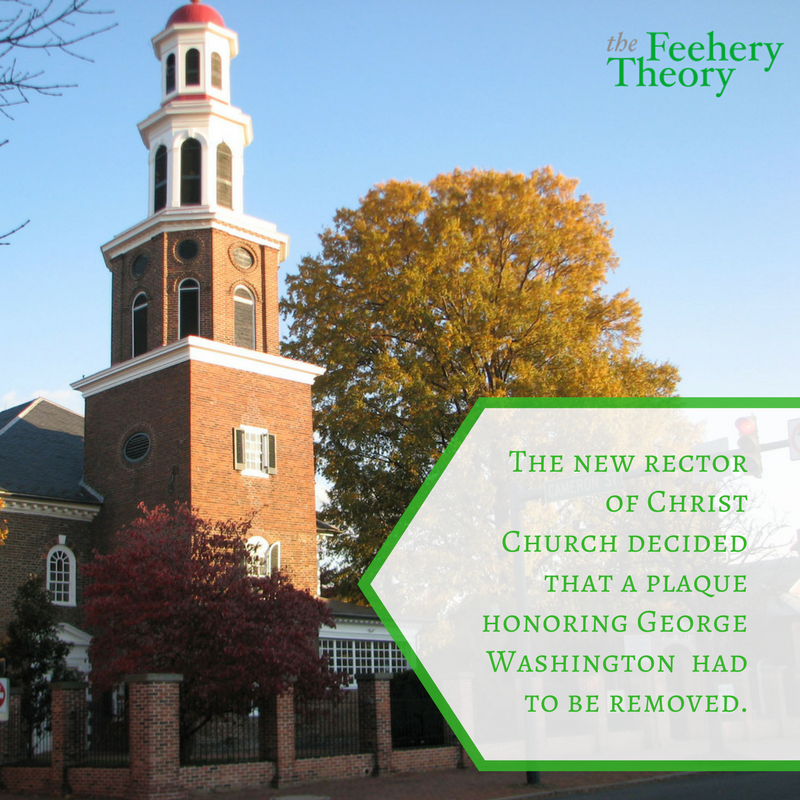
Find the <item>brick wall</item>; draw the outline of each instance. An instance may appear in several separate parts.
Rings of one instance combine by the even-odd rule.
[[[391,771],[396,772],[421,772],[458,767],[462,765],[462,755],[460,746],[395,750],[391,754]]]
[[[273,785],[275,774],[275,766],[273,762],[259,762],[255,763],[227,764],[219,764],[196,766],[184,766],[180,768],[180,782],[189,791],[224,791],[236,788],[252,788]]]
[[[86,398],[85,437],[85,473],[87,483],[104,497],[103,507],[94,524],[98,549],[107,551],[112,545],[112,535],[136,516],[139,503],[144,503],[149,507],[176,502],[190,503],[190,421],[189,366],[186,362]],[[145,460],[132,464],[123,457],[123,445],[136,432],[146,432],[151,439],[151,451]]]
[[[67,776],[68,783],[72,794],[80,796],[89,796],[109,798],[130,798],[130,768],[104,768],[70,767]]]
[[[152,349],[164,343],[165,339],[163,322],[165,297],[164,284],[166,277],[165,267],[167,259],[167,236],[161,233],[143,245],[113,260],[111,266],[113,276],[112,287],[111,364],[132,358],[132,302],[141,291],[148,297],[148,347]],[[148,266],[141,278],[135,278],[131,271],[135,260],[141,255],[147,258]]]
[[[38,794],[60,794],[60,785],[55,787],[51,786],[51,774],[49,769],[32,767],[4,767],[2,771],[2,784],[5,789],[13,793]]]
[[[252,535],[260,534],[271,543],[281,541],[282,562],[297,587],[316,592],[317,562],[313,438],[310,385],[194,361],[178,364],[86,398],[86,481],[106,498],[94,525],[99,549],[113,548],[113,534],[136,516],[140,502],[149,507],[177,502],[189,503],[200,515],[212,519],[252,519]],[[277,436],[277,474],[266,477],[245,476],[234,468],[232,430],[244,424],[269,430]],[[142,462],[130,463],[123,456],[123,444],[133,433],[145,431],[151,439],[151,452]]]
[[[179,676],[142,675],[128,677],[129,692],[130,800],[180,800],[187,794],[180,782],[179,753],[180,749],[179,730]]]
[[[310,386],[294,382],[206,364],[193,362],[191,377],[191,501],[201,515],[219,519],[252,517],[252,535],[262,535],[269,542],[281,541],[282,563],[297,587],[316,592],[317,576],[316,516],[315,512],[313,435]],[[233,468],[232,429],[244,424],[266,429],[277,435],[277,474],[266,477],[248,477]]]
[[[4,507],[2,517],[7,521],[8,536],[0,551],[0,639],[4,638],[8,623],[13,615],[12,604],[17,588],[32,575],[38,576],[44,585],[47,568],[47,555],[51,547],[59,543],[59,535],[65,536],[65,545],[74,552],[78,568],[76,582],[78,607],[56,607],[57,620],[81,627],[83,623],[81,607],[84,583],[79,566],[92,556],[91,523],[14,512]]]
[[[197,280],[200,286],[200,336],[234,345],[233,294],[236,285],[244,285],[253,293],[256,303],[256,350],[279,355],[278,269],[279,250],[266,245],[257,244],[228,232],[207,227],[158,234],[147,242],[113,259],[110,264],[113,276],[112,297],[112,364],[132,358],[132,302],[141,291],[148,297],[148,350],[179,339],[179,284],[188,277]],[[178,255],[177,246],[187,238],[196,242],[199,251],[195,257],[187,260]],[[244,270],[234,261],[233,252],[238,247],[246,249],[253,258],[253,266]],[[132,270],[135,260],[143,254],[148,260],[147,269],[141,277],[134,277]],[[242,228],[243,237],[249,233]]]

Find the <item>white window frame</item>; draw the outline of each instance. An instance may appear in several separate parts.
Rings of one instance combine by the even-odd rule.
[[[255,349],[256,345],[256,320],[255,315],[256,309],[254,293],[246,286],[242,284],[238,284],[235,288],[233,293],[234,327],[234,345],[248,349]],[[237,302],[243,307],[247,306],[248,324],[251,328],[249,340],[247,344],[239,345],[237,341],[241,332],[237,325],[236,319],[237,313]]]
[[[145,349],[142,353],[136,354],[135,350],[136,346],[137,322],[136,312],[145,309],[144,328],[146,341],[148,339],[149,315],[149,300],[145,292],[138,292],[133,301],[131,307],[131,357],[137,357],[137,355],[142,355],[149,350],[149,341],[147,341]]]
[[[246,544],[248,548],[253,553],[254,562],[250,564],[248,570],[252,577],[267,577],[275,571],[280,570],[281,546],[279,541],[270,544],[263,536],[257,535],[249,538]]]
[[[266,477],[277,474],[277,436],[265,429],[245,425],[233,429],[234,468],[246,476],[257,477]]]
[[[179,283],[178,290],[179,311],[178,316],[178,331],[179,339],[186,338],[187,334],[182,330],[184,310],[188,302],[196,303],[197,309],[197,313],[198,329],[196,335],[200,335],[200,293],[201,291],[199,281],[193,278],[186,278]],[[194,298],[190,301],[190,294]]]
[[[390,640],[337,638],[321,637],[319,641],[320,654],[329,656],[329,668],[331,672],[343,672],[352,677],[358,673],[369,673],[386,672],[394,674],[411,669],[396,643]]]
[[[54,605],[66,607],[76,607],[76,561],[75,556],[71,549],[61,542],[51,548],[47,554],[46,581],[46,587],[52,598],[51,601]],[[57,599],[59,594],[63,596],[64,588],[54,589],[50,588],[59,576],[53,575],[53,557],[62,554],[69,571],[67,580],[57,580],[60,587],[66,584],[67,594],[67,599]]]

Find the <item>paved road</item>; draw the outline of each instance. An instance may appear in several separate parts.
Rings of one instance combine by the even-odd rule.
[[[592,800],[763,800],[800,800],[800,774],[789,772],[767,773],[714,773],[693,775],[664,781],[616,787],[612,789],[594,792],[590,796]],[[567,793],[559,795],[559,800],[571,798],[587,798],[586,793]]]
[[[668,777],[651,773],[649,779],[642,780],[641,773],[542,773],[542,786],[526,786],[524,773],[479,773],[474,770],[443,770],[421,774],[403,774],[343,781],[328,781],[282,789],[267,788],[196,795],[191,797],[224,800],[533,800],[546,797],[560,800],[702,800],[800,800],[800,773],[704,773]],[[0,800],[55,800],[49,797],[11,794],[0,790]],[[615,779],[634,782],[604,788],[596,784]]]

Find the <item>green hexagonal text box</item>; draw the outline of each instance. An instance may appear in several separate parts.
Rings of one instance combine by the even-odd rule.
[[[552,770],[796,769],[800,755],[800,705],[781,711],[798,687],[780,676],[794,673],[792,617],[800,624],[800,559],[791,557],[794,530],[777,518],[799,514],[793,498],[800,465],[791,459],[789,443],[799,404],[796,399],[517,399],[478,400],[359,584],[476,765],[481,769]],[[754,420],[755,461],[745,437],[736,442],[736,419]]]

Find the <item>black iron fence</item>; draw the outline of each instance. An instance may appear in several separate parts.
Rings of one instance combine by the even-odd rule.
[[[393,676],[390,686],[392,746],[395,749],[447,746],[458,744],[457,740],[437,707],[417,677],[413,672],[406,672]]]
[[[180,759],[184,765],[235,763],[276,760],[277,737],[275,698],[267,698],[261,707],[245,712],[222,714],[207,720],[181,718]],[[65,760],[69,766],[118,767],[129,765],[129,734],[128,701],[126,686],[115,691],[91,696],[84,702],[70,702],[66,723]],[[370,721],[360,718],[359,692],[352,690],[335,693],[320,699],[294,698],[295,757],[299,759],[356,754],[369,751],[371,739],[361,728]],[[456,745],[457,741],[436,706],[413,673],[403,673],[394,677],[390,684],[392,747],[396,749]],[[50,766],[52,737],[49,719],[36,728],[16,712],[5,726],[4,746],[0,756],[0,764]]]
[[[5,752],[0,753],[0,764],[19,766],[49,766],[51,761],[52,737],[50,726],[49,697],[48,696],[44,720],[39,714],[39,721],[35,722],[25,718],[19,713],[11,715],[6,725]]]
[[[181,764],[241,763],[264,760],[266,755],[264,737],[260,735],[260,716],[257,708],[247,713],[228,713],[213,717],[206,721],[198,720],[193,724],[189,720],[181,734]]]
[[[295,698],[295,749],[297,758],[307,758],[355,754],[363,751],[359,728],[359,708],[357,691],[343,691],[328,697],[317,699]]]
[[[116,767],[129,765],[129,739],[127,687],[123,686],[112,691],[93,695],[85,707],[84,722],[70,726],[75,738],[73,745],[76,754],[71,758],[73,763],[95,767]],[[81,741],[82,734],[86,739]]]

